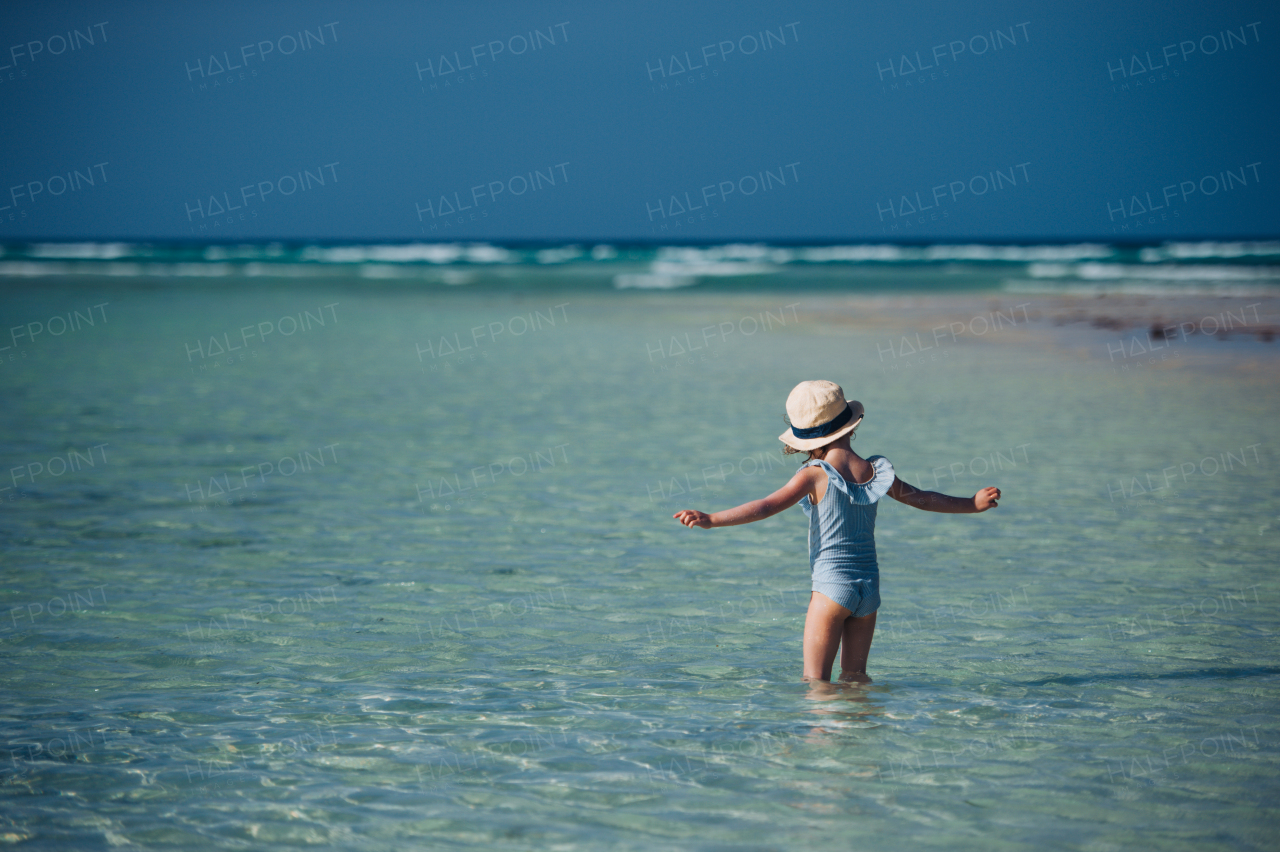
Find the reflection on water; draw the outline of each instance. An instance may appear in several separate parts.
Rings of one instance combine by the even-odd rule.
[[[844,682],[810,681],[806,699],[822,703],[808,710],[816,719],[816,724],[804,734],[806,744],[814,746],[828,746],[856,739],[861,730],[878,727],[884,714],[884,708],[878,700],[872,680],[865,674]]]

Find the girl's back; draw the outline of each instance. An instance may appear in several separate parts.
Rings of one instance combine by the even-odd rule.
[[[853,456],[861,465],[844,464],[845,472],[861,467],[864,471],[862,481],[847,476],[837,467],[825,459],[813,459],[804,466],[820,467],[826,474],[826,483],[819,482],[813,491],[822,493],[814,503],[808,494],[799,502],[809,521],[809,551],[811,568],[815,578],[826,575],[841,586],[856,575],[869,576],[878,575],[874,530],[878,500],[887,493],[895,478],[892,466],[883,456],[873,456],[866,460]]]
[[[845,480],[853,484],[866,484],[873,475],[873,466],[869,460],[861,458],[857,454],[837,448],[831,448],[821,459],[826,462]],[[811,502],[816,505],[820,502],[828,484],[823,482],[816,486],[811,496]]]

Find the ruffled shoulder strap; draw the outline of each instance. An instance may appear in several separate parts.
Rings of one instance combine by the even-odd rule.
[[[828,489],[834,488],[847,494],[849,485],[837,471],[828,463],[820,459],[812,459],[801,465],[801,469],[808,467],[817,466],[823,469],[828,476]],[[805,513],[809,514],[812,505],[807,494],[801,500],[800,504]]]
[[[877,501],[887,494],[896,478],[896,474],[892,465],[886,457],[875,455],[866,458],[872,465],[875,472],[873,478],[868,482],[861,485],[850,483],[850,493],[856,502],[869,504]]]
[[[867,483],[859,484],[845,480],[828,462],[814,458],[801,467],[819,465],[828,473],[829,483],[840,491],[847,494],[854,503],[862,505],[874,503],[887,494],[896,477],[892,464],[883,456],[876,455],[866,458],[872,465],[874,473],[873,478]]]

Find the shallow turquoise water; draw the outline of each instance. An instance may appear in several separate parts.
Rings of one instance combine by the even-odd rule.
[[[1031,325],[1032,336],[963,336],[916,360],[881,354],[907,330],[845,323],[831,293],[416,292],[337,280],[283,288],[221,280],[216,289],[122,280],[7,287],[6,327],[105,303],[100,323],[13,344],[0,365],[4,474],[0,494],[4,837],[32,848],[323,846],[341,848],[795,848],[867,838],[880,848],[1274,849],[1278,752],[1275,571],[1280,498],[1275,479],[1275,347],[1190,341],[1178,368],[1115,372],[1104,333]],[[909,482],[963,495],[993,483],[1005,492],[1001,508],[978,517],[929,515],[886,501],[878,525],[883,602],[866,686],[820,696],[798,681],[808,573],[800,508],[755,526],[688,531],[669,518],[679,508],[721,509],[775,490],[796,464],[777,452],[786,392],[804,378],[832,378],[868,407],[855,450],[886,455]],[[210,336],[241,349],[210,356]],[[773,326],[748,335],[747,315]]]

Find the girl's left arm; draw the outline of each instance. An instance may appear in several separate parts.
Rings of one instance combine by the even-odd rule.
[[[688,527],[710,528],[739,525],[768,518],[800,502],[804,496],[812,491],[818,477],[827,475],[818,467],[807,467],[799,470],[788,483],[767,497],[749,502],[728,510],[707,514],[697,510],[685,509],[672,516]]]
[[[998,501],[1001,496],[1000,489],[993,487],[982,488],[973,498],[961,498],[919,489],[894,476],[895,479],[887,494],[900,502],[922,510],[940,513],[979,513],[998,506]]]

